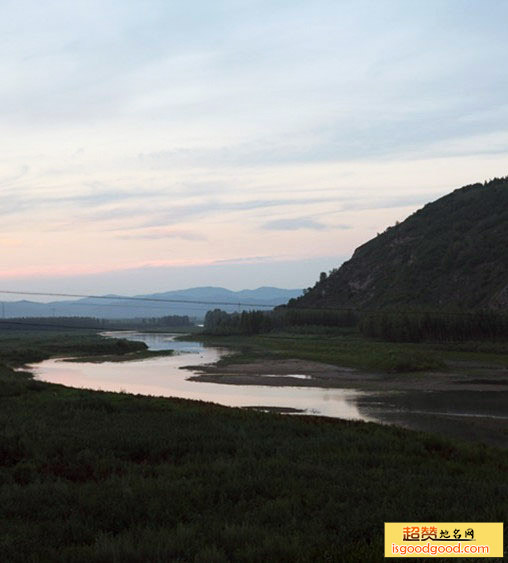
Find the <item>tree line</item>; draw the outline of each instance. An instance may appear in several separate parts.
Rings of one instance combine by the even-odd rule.
[[[444,312],[422,312],[378,311],[362,315],[359,325],[360,332],[366,336],[380,338],[384,340],[399,342],[446,341],[503,340],[508,339],[508,314],[495,311],[476,311],[464,313]]]
[[[357,314],[353,311],[287,309],[282,307],[271,311],[244,311],[240,313],[227,313],[219,309],[208,311],[205,317],[204,326],[205,332],[209,334],[226,335],[239,334],[250,335],[302,326],[351,327],[356,326],[358,319]]]
[[[127,329],[166,328],[172,327],[175,328],[194,326],[192,322],[188,316],[171,315],[162,317],[131,319],[119,319],[115,320],[107,319],[101,319],[93,317],[25,317],[4,319],[0,319],[0,330],[26,330],[30,329],[45,330],[54,330],[58,328],[67,329],[95,329],[104,330]]]
[[[204,330],[206,334],[227,335],[251,335],[280,330],[289,330],[293,327],[320,327],[355,328],[364,336],[397,342],[497,340],[508,340],[508,313],[493,311],[458,312],[442,311],[433,312],[385,310],[364,312],[351,310],[313,309],[289,309],[282,307],[271,311],[246,311],[239,313],[230,313],[217,309],[208,312],[205,317]]]

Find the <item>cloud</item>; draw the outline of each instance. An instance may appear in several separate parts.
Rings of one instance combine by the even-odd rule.
[[[19,239],[12,238],[0,237],[0,249],[3,248],[7,248],[18,247],[22,245],[23,241]]]
[[[259,211],[272,208],[305,206],[335,201],[335,198],[306,197],[298,199],[289,198],[271,199],[246,199],[237,201],[215,198],[205,198],[201,197],[190,203],[184,203],[178,204],[177,200],[170,203],[165,201],[156,206],[148,205],[142,202],[133,207],[129,206],[101,210],[83,215],[82,218],[88,222],[107,221],[114,219],[128,220],[131,229],[137,228],[141,229],[174,225],[192,220],[220,215]],[[114,229],[126,229],[124,225]]]
[[[98,208],[113,204],[132,201],[147,200],[162,197],[162,191],[138,190],[115,190],[108,186],[100,184],[80,186],[81,192],[69,193],[68,188],[62,187],[44,186],[40,187],[35,184],[18,187],[6,188],[1,188],[3,201],[0,210],[0,215],[10,215],[43,208],[57,209],[63,206],[81,210],[85,208]],[[108,210],[106,214],[112,212]]]
[[[9,176],[0,178],[0,189],[11,186],[11,185],[15,184],[29,172],[30,168],[27,164],[20,166],[16,172]]]
[[[248,257],[239,257],[228,259],[216,260],[211,264],[215,265],[240,264],[262,263],[274,261],[278,259],[283,258],[278,256],[252,256]]]
[[[303,229],[322,230],[329,228],[327,226],[312,219],[306,218],[295,218],[293,219],[280,219],[267,222],[262,225],[262,228],[266,230],[272,230],[291,231]]]
[[[199,233],[186,231],[174,231],[154,230],[156,231],[141,232],[137,232],[120,235],[117,238],[128,240],[144,239],[149,240],[158,240],[175,238],[190,241],[204,241],[208,238]]]
[[[436,191],[431,191],[427,192],[423,192],[413,195],[407,195],[379,197],[373,197],[347,201],[342,204],[341,211],[358,211],[365,210],[386,209],[408,207],[420,204],[425,204],[434,199],[436,195]]]

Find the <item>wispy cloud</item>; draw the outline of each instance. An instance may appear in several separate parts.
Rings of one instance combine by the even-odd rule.
[[[155,231],[139,232],[132,232],[125,234],[117,235],[118,239],[129,240],[133,240],[140,239],[151,240],[174,239],[180,239],[188,241],[203,241],[207,240],[207,237],[200,233],[195,232],[172,230],[168,231],[164,230],[153,230]]]
[[[283,257],[271,255],[272,256],[260,256],[238,257],[221,260],[216,260],[212,263],[215,265],[238,264],[265,263],[274,261]]]
[[[97,225],[101,222],[121,221],[118,225],[110,228],[114,230],[139,229],[145,230],[151,228],[172,226],[202,218],[218,216],[223,217],[229,215],[256,212],[271,209],[317,205],[333,201],[337,198],[323,197],[301,197],[297,199],[282,198],[274,199],[246,199],[235,201],[217,198],[207,198],[195,197],[192,202],[182,203],[175,197],[169,199],[160,197],[156,205],[144,201],[141,196],[137,202],[131,204],[95,210],[80,212],[79,221]]]
[[[355,211],[380,209],[401,208],[413,206],[427,203],[436,197],[436,191],[432,191],[430,192],[424,192],[413,195],[387,196],[383,197],[376,197],[361,199],[347,201],[341,205],[341,211]]]
[[[99,208],[113,204],[117,204],[131,201],[138,202],[162,197],[162,193],[158,191],[150,191],[142,190],[130,191],[114,190],[104,185],[88,186],[82,186],[81,191],[74,193],[68,193],[65,188],[48,186],[27,185],[20,187],[1,188],[2,204],[0,208],[0,215],[20,214],[32,210],[66,208],[83,210]],[[106,215],[111,211],[105,211]]]
[[[327,229],[326,225],[309,218],[295,218],[291,219],[279,219],[270,221],[263,224],[261,228],[268,230],[293,231],[303,229],[320,230]]]

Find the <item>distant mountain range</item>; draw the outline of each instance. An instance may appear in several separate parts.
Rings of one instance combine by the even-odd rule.
[[[356,249],[351,259],[328,275],[324,274],[319,281],[300,298],[291,302],[290,306],[309,308],[354,308],[365,309],[395,307],[474,309],[474,308],[508,310],[508,177],[463,187],[425,206],[400,223],[393,226]]]
[[[123,299],[109,294],[105,299],[87,298],[69,301],[53,301],[46,304],[27,300],[1,302],[0,314],[6,318],[21,317],[35,317],[68,316],[93,317],[105,319],[161,317],[168,315],[186,315],[202,319],[208,310],[219,308],[228,312],[260,308],[267,309],[286,303],[289,299],[298,297],[303,294],[301,289],[283,289],[272,287],[262,287],[252,290],[233,291],[219,287],[199,287],[187,289],[135,296],[140,301]],[[168,300],[169,302],[158,303],[152,300]],[[172,301],[186,301],[181,303]]]

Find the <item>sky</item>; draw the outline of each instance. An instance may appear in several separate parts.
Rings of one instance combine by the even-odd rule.
[[[73,0],[3,0],[0,5],[0,201],[0,290],[137,294],[207,285],[239,289],[270,285],[293,288],[312,286],[321,272],[339,266],[358,246],[427,203],[459,187],[508,173],[508,34],[508,3],[502,0],[264,1]]]

